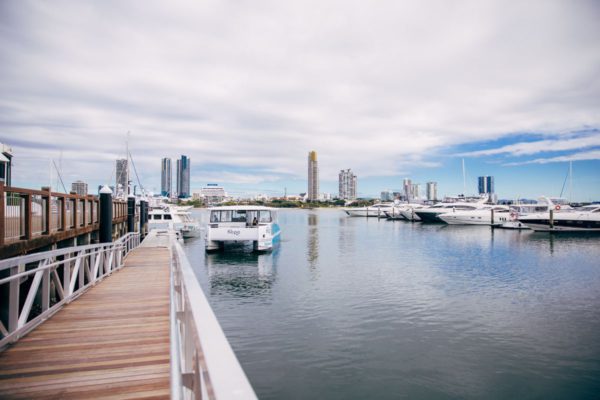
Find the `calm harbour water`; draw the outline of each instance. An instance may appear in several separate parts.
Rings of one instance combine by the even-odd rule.
[[[347,217],[340,210],[282,210],[279,214],[283,243],[272,253],[259,255],[241,247],[225,253],[205,254],[201,237],[186,242],[186,250],[197,276],[227,336],[260,399],[450,399],[467,398],[584,399],[600,397],[600,236],[559,236],[523,231],[493,230],[488,227],[434,225]],[[197,210],[195,216],[205,222],[207,213]]]

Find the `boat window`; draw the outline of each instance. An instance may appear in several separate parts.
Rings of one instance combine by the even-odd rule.
[[[167,220],[171,220],[172,218],[173,217],[169,214],[164,214],[164,219]]]
[[[231,222],[246,222],[246,211],[244,210],[233,210],[231,216]]]
[[[156,220],[161,220],[162,215],[156,214],[154,216],[153,214],[153,219]]]
[[[218,211],[212,211],[211,214],[210,221],[213,222],[220,222],[220,212]]]
[[[259,214],[259,222],[262,223],[270,223],[271,221],[271,212],[269,211],[260,211]]]

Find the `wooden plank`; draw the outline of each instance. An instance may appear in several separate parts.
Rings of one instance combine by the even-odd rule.
[[[126,259],[124,268],[110,276],[63,309],[13,346],[0,354],[0,398],[149,398],[169,398],[169,276],[170,254],[168,248],[152,248],[144,247],[132,251]]]

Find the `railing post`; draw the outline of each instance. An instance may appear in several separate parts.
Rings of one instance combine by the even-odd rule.
[[[6,205],[5,198],[4,182],[0,179],[0,246],[4,245],[5,237],[5,209]]]
[[[142,240],[145,236],[147,209],[147,202],[141,199],[140,204],[140,234]]]
[[[62,208],[61,217],[61,222],[62,230],[65,231],[67,230],[66,223],[67,223],[66,214],[67,207],[66,203],[67,199],[65,196],[62,196],[61,199],[61,210]]]
[[[100,190],[100,210],[99,220],[100,224],[99,229],[99,241],[102,243],[112,242],[112,230],[113,210],[112,193],[111,189],[105,186]]]
[[[45,213],[46,212],[45,218],[46,220],[46,234],[50,234],[52,229],[51,226],[51,199],[52,201],[51,187],[45,187],[41,189],[48,191]]]
[[[25,240],[31,240],[32,238],[32,195],[30,194],[26,194],[25,196],[24,194],[25,202],[25,216],[24,214],[25,220]]]
[[[76,198],[74,198],[72,202],[73,206],[72,214],[73,216],[73,229],[75,230],[77,229],[79,224],[78,213],[78,204],[79,206],[78,199]]]
[[[82,207],[82,226],[84,226],[84,228],[87,224],[87,201],[85,198],[82,202],[83,206]]]
[[[131,233],[135,231],[135,196],[131,194],[128,196],[127,203],[127,231]]]

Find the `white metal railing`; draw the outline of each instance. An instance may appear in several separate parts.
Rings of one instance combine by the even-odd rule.
[[[59,310],[63,305],[70,302],[110,274],[123,266],[125,256],[140,243],[139,233],[129,233],[114,242],[72,247],[17,257],[0,261],[0,290],[8,294],[8,302],[2,305],[2,312],[5,316],[5,321],[0,320],[0,350],[10,343],[16,341]],[[28,291],[24,302],[21,306],[21,290]]]
[[[220,400],[241,399],[257,399],[256,395],[219,324],[201,288],[185,254],[182,247],[172,234],[171,239],[171,393],[172,399],[216,399]]]

